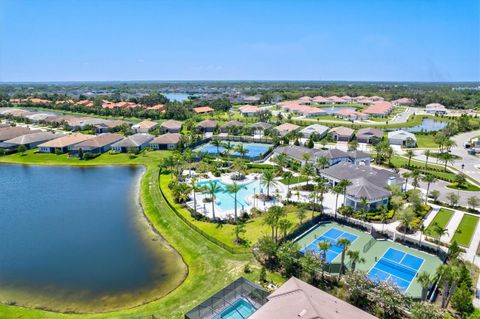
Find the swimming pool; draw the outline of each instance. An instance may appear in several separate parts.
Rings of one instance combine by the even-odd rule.
[[[219,314],[210,319],[245,319],[251,316],[256,310],[256,308],[246,300],[242,298],[243,299],[239,299],[229,307],[223,311]]]
[[[253,204],[247,198],[254,194],[254,192],[258,193],[265,192],[264,187],[262,187],[259,180],[255,180],[248,183],[242,184],[238,184],[243,186],[241,190],[237,194],[237,209],[240,210],[243,208],[245,209]],[[226,191],[228,185],[219,180],[211,180],[219,186],[220,186],[220,190],[216,194],[216,201],[215,203],[217,207],[224,211],[233,210],[235,206],[234,199],[235,198],[234,194],[231,194]],[[197,183],[199,187],[208,185],[209,181],[204,181]]]
[[[270,144],[254,143],[229,142],[232,146],[234,150],[238,145],[243,144],[243,146],[247,152],[243,157],[250,159],[257,159],[263,157],[267,153],[271,146]],[[223,153],[225,149],[224,147],[220,146],[218,148],[210,142],[209,143],[201,145],[197,147],[192,151],[200,153],[205,153],[209,155],[217,155]],[[241,155],[237,152],[233,150],[230,154],[234,157],[240,157]],[[227,141],[224,142],[227,143]]]

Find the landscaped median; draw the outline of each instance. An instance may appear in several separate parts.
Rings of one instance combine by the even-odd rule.
[[[38,155],[28,152],[26,156],[15,155],[0,157],[0,163],[88,166],[99,165],[145,165],[147,169],[142,180],[142,205],[149,220],[155,228],[179,253],[188,267],[188,275],[182,284],[163,298],[138,307],[115,312],[98,314],[68,314],[54,313],[36,309],[22,308],[11,305],[0,304],[0,318],[4,319],[11,318],[108,318],[151,318],[151,314],[158,318],[183,318],[184,313],[227,284],[242,274],[244,265],[252,260],[251,254],[232,254],[208,240],[178,217],[163,198],[158,184],[159,170],[157,165],[160,158],[166,156],[169,152],[151,152],[133,159],[123,154],[115,155],[105,154],[91,161],[81,161],[61,155]]]
[[[464,214],[464,215],[452,239],[452,242],[455,241],[461,246],[467,248],[470,246],[471,241],[479,220],[479,217],[468,214]]]
[[[427,228],[425,232],[429,236],[439,240],[440,236],[436,231],[436,228],[441,229],[445,229],[448,224],[454,213],[454,211],[442,208],[437,212],[437,213]]]

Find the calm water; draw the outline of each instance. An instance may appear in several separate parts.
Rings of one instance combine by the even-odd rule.
[[[188,99],[189,95],[190,94],[182,93],[162,93],[162,95],[163,95],[169,99],[169,100],[174,101],[178,101],[180,102]]]
[[[0,165],[0,301],[15,301],[18,305],[41,306],[61,311],[70,310],[81,312],[104,311],[136,305],[159,297],[177,286],[183,278],[185,268],[180,258],[160,237],[153,233],[139,209],[137,191],[143,169],[123,167],[79,168]]]
[[[446,127],[448,124],[447,122],[437,121],[430,119],[423,119],[421,124],[413,127],[405,128],[403,129],[410,132],[431,132],[438,131]]]

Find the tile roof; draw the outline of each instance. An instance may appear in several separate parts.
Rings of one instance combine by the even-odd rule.
[[[109,133],[105,133],[105,134],[98,135],[90,139],[84,141],[73,146],[74,149],[87,148],[96,148],[103,147],[121,140],[123,137],[122,135]]]
[[[10,127],[0,128],[0,141],[4,141],[12,139],[17,137],[20,136],[31,133],[39,132],[39,130],[32,130],[29,128],[17,126],[13,127]]]
[[[262,122],[256,122],[258,123],[254,123],[251,127],[255,129],[262,129],[264,130],[272,128],[272,125],[268,123]]]
[[[179,143],[181,134],[177,133],[167,133],[154,138],[151,142],[150,140],[150,144],[175,144]]]
[[[206,113],[213,112],[214,110],[214,109],[208,106],[202,106],[204,107],[199,107],[193,108],[194,112],[198,113],[196,114],[202,113]]]
[[[168,129],[180,129],[182,126],[182,122],[171,119],[166,121],[161,124],[161,127]]]
[[[375,128],[361,128],[363,129],[359,129],[357,133],[357,138],[373,137],[382,138],[384,133],[383,132],[382,130]]]
[[[148,120],[144,120],[132,126],[135,128],[146,129],[151,129],[156,127],[157,125],[158,127],[158,123],[153,121]]]
[[[41,131],[37,132],[19,136],[5,141],[7,143],[11,143],[19,145],[24,145],[28,144],[48,141],[54,139],[58,137],[65,136],[62,134],[56,134],[51,132]]]
[[[332,133],[334,133],[340,136],[351,136],[354,134],[354,130],[353,129],[341,126],[333,128],[329,131]]]
[[[39,145],[39,147],[43,147],[60,148],[66,147],[82,142],[91,138],[95,136],[78,133],[68,135],[53,139],[44,143]]]
[[[213,120],[208,119],[203,121],[202,121],[197,124],[197,127],[208,128],[214,128],[218,126],[217,122]]]
[[[137,133],[138,134],[131,135],[113,144],[112,147],[138,147],[147,143],[153,140],[154,136],[153,136],[149,134]]]

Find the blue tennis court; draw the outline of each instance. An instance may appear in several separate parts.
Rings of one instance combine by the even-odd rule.
[[[340,239],[345,238],[349,240],[351,244],[359,237],[352,234],[335,228],[331,228],[319,237],[314,240],[307,246],[300,251],[303,254],[308,251],[313,251],[317,253],[321,254],[320,249],[319,251],[318,243],[322,241],[328,241],[333,245],[326,251],[326,262],[331,263],[342,251],[342,247],[337,245],[337,241]]]
[[[405,293],[425,260],[420,258],[393,248],[389,248],[381,258],[368,273],[368,277],[373,281],[388,281],[397,285],[402,293]]]

